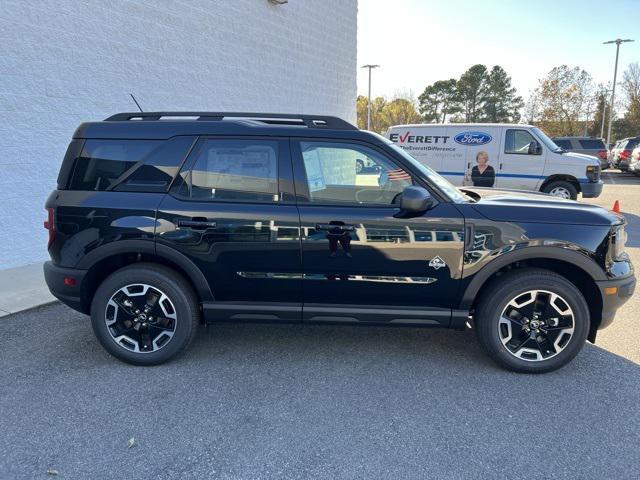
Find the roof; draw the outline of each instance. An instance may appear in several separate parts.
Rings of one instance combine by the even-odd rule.
[[[405,128],[409,127],[413,128],[418,127],[466,127],[470,128],[487,127],[510,127],[521,128],[526,127],[535,128],[534,126],[526,124],[492,123],[445,123],[441,124],[431,123],[424,123],[420,124],[413,124],[395,125],[388,128]]]
[[[299,114],[224,112],[131,112],[116,114],[100,122],[89,122],[81,124],[74,134],[74,138],[166,139],[178,135],[239,135],[296,136],[367,139],[371,140],[371,134],[339,118],[331,116]]]

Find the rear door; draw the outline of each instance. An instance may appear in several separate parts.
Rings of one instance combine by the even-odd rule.
[[[168,194],[163,200],[158,210],[157,245],[171,247],[187,257],[204,273],[216,301],[204,306],[211,319],[256,320],[300,320],[302,299],[301,282],[302,276],[299,231],[299,219],[293,191],[289,144],[288,139],[261,137],[211,137],[200,138]]]
[[[404,187],[418,182],[396,160],[375,146],[353,141],[328,141],[309,139],[292,141],[292,147],[300,216],[304,273],[304,307],[303,318],[309,321],[331,321],[350,322],[373,321],[404,323],[449,323],[451,305],[457,293],[462,265],[464,219],[455,206],[449,203],[440,203],[422,215],[412,218],[399,218],[398,198]],[[356,159],[364,156],[376,165],[377,175],[356,175]]]
[[[543,174],[545,165],[546,149],[527,129],[514,127],[504,127],[503,132],[503,140],[499,160],[499,165],[497,177],[497,186],[503,188],[529,190],[537,191],[540,183],[544,178]],[[540,147],[538,151],[534,150],[535,144]]]

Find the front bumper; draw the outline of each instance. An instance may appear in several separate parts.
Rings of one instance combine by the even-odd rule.
[[[83,286],[86,286],[83,281],[87,271],[60,267],[47,260],[43,265],[45,281],[51,293],[63,303],[74,309],[83,313],[88,313],[88,306],[83,304]],[[72,282],[65,283],[65,279],[73,279],[74,285],[67,284]]]
[[[597,182],[589,182],[580,184],[581,191],[583,198],[595,198],[599,196],[602,192],[604,183],[601,179]]]
[[[613,321],[616,313],[619,308],[630,299],[634,292],[636,284],[636,279],[634,275],[630,275],[623,278],[598,281],[596,283],[601,293],[603,305],[602,314],[602,319],[597,329],[602,329],[610,325]]]

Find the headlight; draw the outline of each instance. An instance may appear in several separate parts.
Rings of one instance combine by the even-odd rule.
[[[600,166],[590,165],[586,167],[586,175],[590,182],[595,182],[599,181],[600,173]]]
[[[624,260],[628,259],[628,255],[625,251],[625,246],[627,239],[627,235],[624,224],[613,228],[611,239],[611,255],[614,260]]]

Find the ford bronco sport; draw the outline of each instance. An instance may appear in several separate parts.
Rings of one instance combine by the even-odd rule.
[[[89,315],[98,340],[113,356],[136,365],[165,363],[188,346],[200,323],[262,321],[474,328],[484,350],[501,366],[520,372],[546,372],[563,366],[579,352],[587,339],[595,341],[597,330],[611,324],[617,309],[632,295],[635,285],[634,270],[625,251],[625,218],[599,207],[544,195],[476,188],[458,189],[385,138],[333,117],[301,115],[197,112],[175,113],[119,113],[101,122],[84,123],[75,131],[60,170],[56,188],[46,202],[50,260],[43,267],[50,292],[70,307]],[[357,159],[374,167],[358,170]]]

